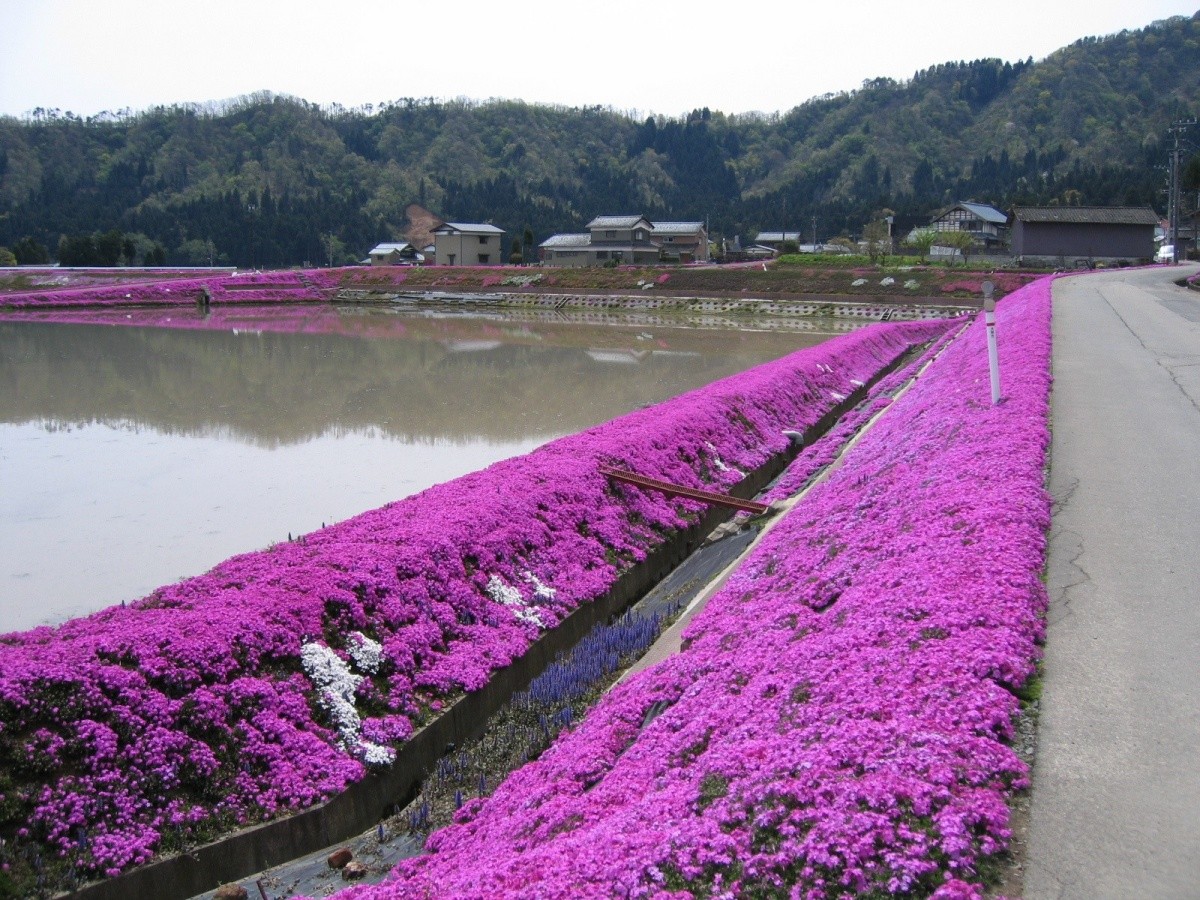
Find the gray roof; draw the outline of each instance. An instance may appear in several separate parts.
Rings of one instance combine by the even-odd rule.
[[[585,247],[590,245],[591,235],[587,233],[568,233],[553,235],[542,242],[539,246],[543,248],[570,248]]]
[[[1159,225],[1159,216],[1150,207],[1056,207],[1014,207],[1013,218],[1028,223],[1112,224],[1127,225]]]
[[[766,232],[760,232],[755,239],[757,243],[761,243],[765,241],[770,241],[779,242],[787,240],[794,241],[798,241],[802,239],[803,235],[797,231],[790,232],[786,231],[778,232],[768,231]]]
[[[670,235],[696,234],[705,227],[702,222],[655,222],[653,225],[655,236]]]
[[[654,225],[642,215],[634,215],[630,216],[598,216],[586,225],[587,229],[617,229],[632,228],[644,220],[653,229]]]
[[[638,244],[603,244],[599,245],[590,245],[588,249],[594,250],[598,252],[618,252],[622,253],[629,252],[636,255],[655,254],[659,254],[659,247],[656,245]]]
[[[1008,218],[1006,214],[988,205],[972,202],[960,202],[942,210],[934,217],[935,221],[953,209],[961,207],[984,221],[996,224],[1005,224]]]
[[[373,255],[376,254],[385,254],[402,251],[411,245],[407,242],[384,242],[375,246],[369,253]]]
[[[490,224],[470,223],[455,223],[447,222],[435,229],[433,233],[444,233],[448,230],[470,234],[503,234],[504,230],[495,226]]]

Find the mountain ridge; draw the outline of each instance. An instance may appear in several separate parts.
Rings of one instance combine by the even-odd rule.
[[[555,231],[579,230],[594,214],[637,211],[654,218],[706,220],[714,234],[751,238],[759,229],[816,229],[820,238],[855,232],[882,207],[895,211],[898,226],[926,220],[933,209],[962,198],[1004,207],[1017,203],[1150,204],[1161,210],[1169,124],[1200,114],[1200,16],[1199,12],[1098,38],[1083,38],[1039,61],[974,60],[936,64],[903,81],[876,77],[855,90],[813,98],[783,113],[729,115],[704,108],[677,118],[654,116],[639,122],[612,109],[551,107],[515,101],[439,101],[404,98],[368,111],[321,106],[264,92],[205,107],[193,104],[82,119],[45,111],[23,120],[0,116],[0,246],[31,236],[54,250],[61,235],[116,229],[135,238],[135,248],[159,242],[176,264],[208,259],[242,265],[285,265],[326,258],[331,234],[346,261],[404,232],[409,204],[419,204],[445,220],[495,222],[515,237],[530,227],[538,242]]]

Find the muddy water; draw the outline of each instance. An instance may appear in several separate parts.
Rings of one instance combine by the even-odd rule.
[[[213,319],[186,313],[89,314],[90,324],[21,320],[0,321],[0,633],[58,622],[143,596],[159,585],[206,570],[226,557],[288,539],[535,447],[550,440],[827,339],[830,334],[749,323],[742,329],[608,314],[601,323],[562,316],[476,315],[326,308],[298,322],[276,311],[243,311]]]

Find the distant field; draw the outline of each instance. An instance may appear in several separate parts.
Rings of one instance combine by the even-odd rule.
[[[158,269],[41,269],[0,270],[0,298],[10,297],[13,305],[68,303],[72,305],[116,305],[194,302],[203,286],[208,286],[211,302],[274,301],[309,302],[330,298],[340,289],[446,291],[654,294],[673,296],[765,296],[783,298],[809,295],[911,298],[915,300],[980,298],[984,280],[992,280],[998,297],[1010,293],[1040,276],[1029,271],[989,271],[983,268],[948,268],[936,265],[887,267],[845,264],[827,267],[785,260],[775,262],[711,266],[584,268],[502,267],[359,267],[232,274],[232,270]],[[186,281],[173,296],[168,288],[156,289],[156,283]],[[131,293],[115,290],[138,285]]]
[[[382,288],[400,285],[414,289],[520,291],[643,291],[690,294],[796,294],[887,295],[917,297],[979,297],[983,280],[992,279],[998,296],[1008,293],[1039,277],[1039,273],[927,266],[908,266],[894,269],[872,266],[864,260],[859,267],[816,268],[784,262],[688,267],[631,267],[560,269],[536,267],[385,267],[345,269],[340,280],[341,287]]]

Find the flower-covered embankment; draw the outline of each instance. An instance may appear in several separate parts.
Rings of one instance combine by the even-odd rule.
[[[511,775],[491,797],[464,804],[454,824],[429,837],[426,855],[402,863],[383,885],[350,889],[344,900],[438,897],[703,897],[979,896],[980,861],[1004,849],[1009,836],[1007,796],[1027,783],[1027,769],[1008,745],[1019,706],[1015,692],[1033,675],[1046,600],[1040,579],[1050,510],[1043,478],[1048,439],[1050,280],[1043,280],[1002,301],[998,315],[1005,402],[992,407],[982,321],[957,338],[883,415],[826,481],[816,486],[778,523],[684,633],[684,650],[621,684],[541,757]]]
[[[463,692],[475,690],[577,606],[603,595],[629,566],[696,517],[698,504],[612,484],[597,470],[602,462],[695,487],[727,487],[786,447],[785,429],[804,430],[906,348],[943,334],[949,323],[878,324],[629,415],[288,543],[228,560],[202,576],[161,588],[141,601],[51,628],[0,636],[0,838],[0,863],[31,883],[35,858],[60,884],[93,874],[112,874],[238,826],[311,805],[340,791]]]
[[[217,275],[195,278],[178,278],[126,283],[65,286],[60,289],[0,295],[0,307],[16,310],[40,310],[79,307],[116,307],[142,305],[167,306],[193,306],[202,301],[218,304],[235,304],[278,302],[316,302],[325,300],[336,282],[328,270],[311,270]]]

